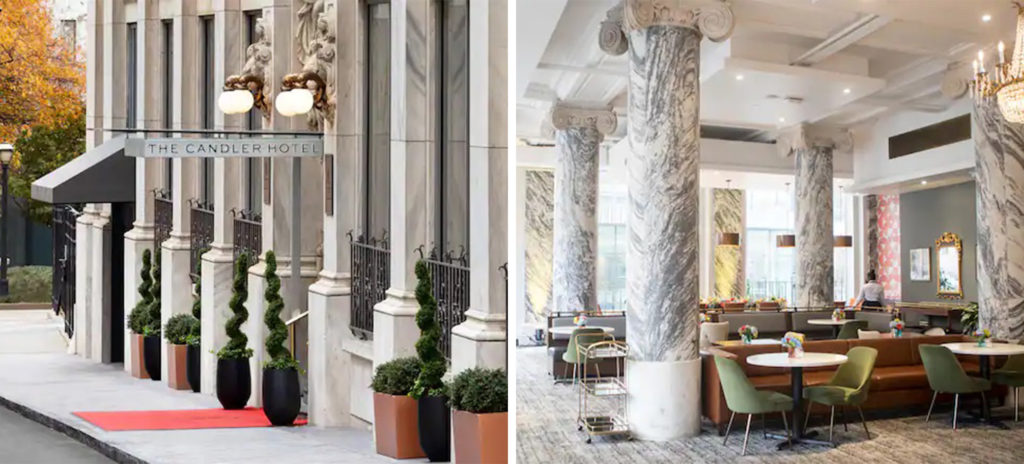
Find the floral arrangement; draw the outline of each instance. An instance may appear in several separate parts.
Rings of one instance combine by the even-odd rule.
[[[804,334],[796,332],[786,332],[781,341],[783,346],[787,347],[789,353],[789,357],[802,357],[803,353],[803,346],[805,338]]]
[[[977,339],[978,346],[988,346],[988,341],[991,337],[991,332],[987,329],[977,329],[974,333],[974,335]]]
[[[901,337],[905,326],[904,322],[898,317],[896,317],[889,323],[889,327],[891,328],[894,333],[895,338]]]
[[[700,304],[702,308],[712,309],[720,307],[720,303],[721,303],[719,299],[715,297],[708,298],[702,298]]]
[[[741,337],[743,342],[749,344],[753,339],[758,337],[758,330],[756,326],[750,325],[744,325],[739,328],[738,332]]]
[[[587,323],[587,317],[585,314],[581,313],[576,316],[575,316],[573,320],[574,324],[578,327],[585,327]]]
[[[831,317],[833,321],[840,321],[844,319],[844,315],[843,310],[839,308],[835,308],[832,313]]]
[[[710,322],[712,321],[710,315],[709,315],[704,312],[700,312],[699,315],[699,323]]]

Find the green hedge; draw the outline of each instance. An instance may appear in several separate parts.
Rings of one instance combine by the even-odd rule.
[[[10,268],[8,272],[9,295],[0,299],[0,303],[50,303],[52,298],[52,268],[48,266],[19,266]]]

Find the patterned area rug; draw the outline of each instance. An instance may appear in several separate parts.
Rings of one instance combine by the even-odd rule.
[[[848,432],[844,431],[837,413],[835,433],[836,448],[812,445],[798,445],[794,451],[777,451],[774,446],[779,440],[762,438],[759,419],[753,421],[746,456],[740,456],[746,416],[738,416],[727,445],[723,446],[722,439],[709,422],[704,422],[701,435],[693,438],[662,442],[629,441],[617,438],[594,437],[592,445],[585,443],[586,434],[577,430],[575,422],[578,400],[576,390],[569,384],[554,385],[545,366],[545,347],[531,347],[517,349],[516,419],[517,423],[517,463],[578,463],[609,464],[727,462],[871,463],[1024,463],[1024,421],[1013,424],[1011,408],[996,408],[995,414],[1010,414],[1009,431],[976,424],[963,424],[955,433],[951,428],[950,417],[952,405],[937,405],[930,422],[924,423],[924,415],[882,418],[869,414],[867,423],[872,439],[866,439],[863,428],[851,418]],[[827,439],[827,416],[816,409],[808,429],[823,431]],[[781,433],[781,424],[768,423],[769,430]],[[975,401],[967,401],[968,410],[975,410]]]

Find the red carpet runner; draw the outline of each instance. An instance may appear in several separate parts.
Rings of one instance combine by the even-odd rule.
[[[209,409],[189,410],[116,411],[86,412],[74,412],[73,414],[106,431],[151,430],[170,430],[224,428],[267,427],[272,426],[260,408],[246,408],[242,410]],[[301,416],[295,420],[295,425],[305,425],[308,421]]]

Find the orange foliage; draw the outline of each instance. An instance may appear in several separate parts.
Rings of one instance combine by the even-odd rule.
[[[0,0],[0,117],[0,142],[12,143],[22,131],[38,125],[49,125],[77,118],[84,118],[85,77],[84,64],[76,45],[55,33],[51,12],[45,0]]]

